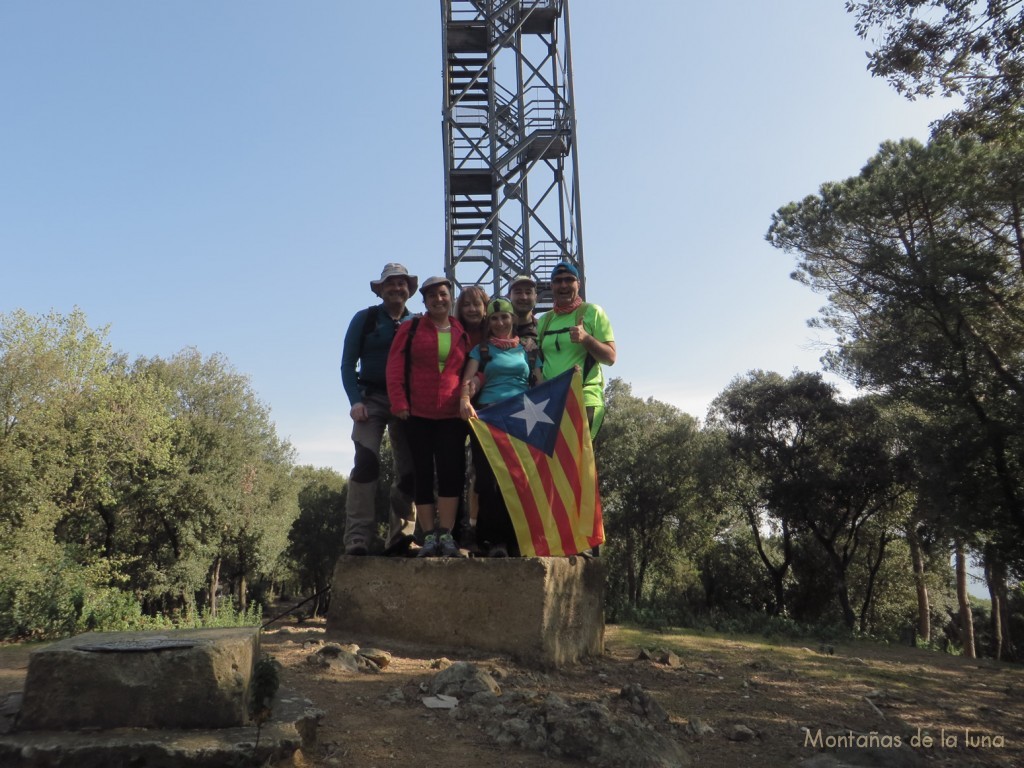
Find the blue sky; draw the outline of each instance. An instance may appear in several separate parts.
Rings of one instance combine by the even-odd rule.
[[[19,308],[38,314],[82,308],[93,327],[110,325],[109,342],[130,356],[170,356],[186,347],[225,355],[270,408],[280,435],[292,442],[301,461],[348,473],[352,456],[348,410],[338,374],[341,340],[352,313],[374,301],[367,284],[387,261],[401,261],[422,277],[443,271],[440,2],[423,0],[383,4],[316,0],[0,1],[0,313]],[[631,383],[636,394],[669,402],[698,417],[733,378],[750,370],[818,370],[824,339],[805,325],[824,300],[789,279],[794,261],[762,240],[773,211],[833,180],[855,175],[883,140],[927,135],[928,123],[949,109],[943,102],[907,102],[865,72],[865,44],[856,37],[841,0],[741,0],[731,3],[571,1],[571,20],[588,299],[604,306],[615,328],[619,362],[608,372]]]

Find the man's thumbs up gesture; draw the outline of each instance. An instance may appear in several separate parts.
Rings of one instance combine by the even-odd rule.
[[[577,324],[569,329],[570,339],[573,343],[583,343],[589,335],[583,327],[583,319],[582,316]]]

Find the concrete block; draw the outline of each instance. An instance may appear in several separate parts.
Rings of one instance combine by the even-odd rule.
[[[254,664],[259,659],[259,628],[176,630],[157,632],[89,633],[62,640],[37,650],[30,655],[22,705],[16,727],[17,731],[103,729],[122,727],[204,729],[244,726],[248,721],[248,692]]]
[[[547,558],[470,559],[353,557],[340,557],[334,571],[327,629],[362,642],[368,638],[412,642],[442,649],[467,649],[508,654],[521,663],[550,668],[570,664],[604,653],[604,561],[579,557]]]
[[[325,713],[302,696],[283,689],[278,691],[271,717],[258,732],[255,724],[239,727],[208,729],[162,729],[130,728],[78,731],[55,731],[35,730],[0,735],[0,765],[4,768],[241,768],[245,766],[310,766],[306,756],[317,751],[317,728]]]

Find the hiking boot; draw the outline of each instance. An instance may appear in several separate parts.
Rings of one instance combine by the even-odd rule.
[[[488,552],[488,557],[493,558],[508,558],[509,556],[506,544],[500,543],[491,547]]]
[[[442,555],[441,545],[436,535],[432,533],[424,535],[424,543],[417,553],[417,557],[438,557]],[[448,539],[452,538],[448,534]]]
[[[461,548],[467,550],[470,555],[477,555],[482,553],[476,538],[476,530],[475,526],[467,526],[463,531],[459,541]]]
[[[462,554],[451,533],[445,533],[438,539],[440,554],[443,557],[450,557],[461,558]]]
[[[393,557],[404,557],[410,555],[410,550],[415,541],[415,537],[410,534],[399,535],[399,536],[387,546],[383,552],[384,556]]]

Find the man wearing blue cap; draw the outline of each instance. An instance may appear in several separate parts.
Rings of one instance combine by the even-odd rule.
[[[579,364],[583,374],[583,395],[592,437],[596,437],[604,418],[604,380],[602,365],[613,365],[616,359],[616,350],[612,328],[607,316],[600,306],[583,301],[579,295],[579,271],[571,262],[561,262],[552,270],[551,285],[554,302],[554,308],[539,319],[537,334],[541,357],[543,361],[542,373],[545,382]]]

